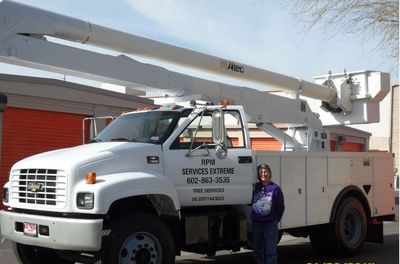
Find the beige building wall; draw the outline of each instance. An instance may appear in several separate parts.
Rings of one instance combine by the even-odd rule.
[[[389,151],[390,147],[390,137],[371,137],[370,140],[369,145],[369,149],[373,151],[375,150],[384,151]]]
[[[392,152],[394,153],[395,159],[394,158],[395,167],[398,171],[397,170],[397,175],[400,175],[399,170],[400,170],[399,166],[400,162],[400,153],[399,155],[400,150],[399,141],[400,133],[399,126],[400,112],[399,103],[400,99],[399,94],[399,85],[395,85],[392,89],[392,121],[391,140]]]

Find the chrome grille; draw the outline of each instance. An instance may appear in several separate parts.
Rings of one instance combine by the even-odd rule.
[[[12,172],[12,194],[11,198],[22,204],[39,205],[43,205],[59,207],[66,205],[66,175],[64,171],[52,169],[22,169]]]

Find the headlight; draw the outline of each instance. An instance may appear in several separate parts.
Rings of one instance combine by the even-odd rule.
[[[8,188],[4,188],[3,191],[3,203],[8,203],[9,201],[9,192]]]
[[[94,205],[94,194],[92,193],[78,193],[77,196],[76,204],[79,209],[93,209]]]

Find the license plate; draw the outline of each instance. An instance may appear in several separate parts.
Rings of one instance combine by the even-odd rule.
[[[38,232],[37,231],[37,224],[28,223],[24,223],[24,235],[30,236],[37,237]]]

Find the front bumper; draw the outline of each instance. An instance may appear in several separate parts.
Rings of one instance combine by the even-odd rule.
[[[28,214],[18,213],[2,210],[0,213],[0,224],[2,237],[23,244],[48,248],[64,250],[93,251],[100,250],[102,237],[103,219],[83,219],[41,216]],[[49,231],[47,235],[38,234],[34,237],[25,235],[21,227],[26,223],[35,224],[38,226],[47,226]]]

